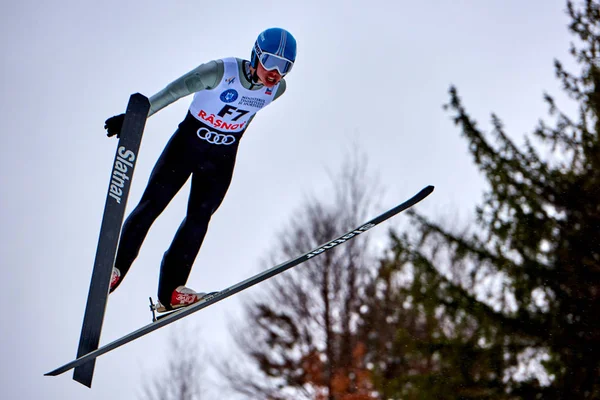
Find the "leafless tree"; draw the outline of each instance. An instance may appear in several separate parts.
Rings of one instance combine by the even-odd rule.
[[[360,289],[372,270],[373,260],[368,235],[361,235],[269,281],[264,288],[245,308],[246,319],[244,323],[233,328],[235,340],[247,363],[223,363],[222,373],[227,379],[231,389],[251,399],[326,399],[330,400],[353,399],[369,399],[370,385],[364,374],[364,367],[361,363],[361,345],[355,334],[360,305]],[[270,265],[297,256],[330,240],[363,222],[371,215],[374,201],[382,193],[377,182],[367,175],[367,159],[355,151],[342,166],[341,173],[332,177],[334,183],[332,196],[311,197],[292,219],[288,226],[278,237],[277,252],[270,256]]]
[[[148,400],[203,400],[203,396],[202,383],[204,379],[205,368],[202,362],[202,352],[198,345],[198,341],[193,338],[199,336],[197,330],[183,330],[176,335],[172,335],[169,350],[169,355],[164,367],[148,378],[146,385],[143,388],[139,399]]]

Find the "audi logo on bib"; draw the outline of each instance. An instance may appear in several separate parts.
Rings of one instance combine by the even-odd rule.
[[[221,145],[230,145],[235,143],[236,139],[234,136],[226,134],[219,133],[211,131],[206,128],[200,128],[197,132],[197,136],[201,139],[206,141],[212,144]]]

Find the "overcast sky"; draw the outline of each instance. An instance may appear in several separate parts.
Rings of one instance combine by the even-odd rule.
[[[239,317],[242,293],[99,358],[91,390],[71,380],[72,372],[51,378],[43,374],[75,358],[116,141],[105,136],[104,119],[124,111],[130,94],[137,92],[150,96],[200,63],[227,56],[247,58],[258,32],[279,25],[296,35],[299,53],[284,96],[259,113],[241,143],[233,182],[224,203],[215,215],[188,284],[197,291],[212,291],[227,287],[269,266],[258,263],[309,193],[329,194],[331,186],[326,170],[336,171],[353,143],[368,156],[372,172],[378,174],[386,192],[381,211],[392,207],[431,183],[437,190],[417,208],[433,218],[467,217],[481,197],[484,182],[473,165],[461,135],[442,108],[450,85],[456,84],[470,113],[487,129],[491,112],[497,113],[518,142],[547,112],[541,96],[545,90],[562,99],[552,64],[555,57],[570,65],[564,0],[356,1],[152,1],[4,1],[0,18],[2,148],[0,160],[0,259],[3,281],[0,299],[5,316],[0,326],[0,386],[3,399],[135,399],[145,374],[157,372],[166,360],[168,338],[183,330],[201,327],[200,345],[224,354],[230,346],[227,323]],[[150,322],[147,296],[155,296],[160,261],[184,215],[188,189],[187,185],[154,225],[129,276],[109,300],[101,343],[107,343]],[[154,115],[147,123],[128,204],[128,212],[137,204],[157,157],[186,112],[191,98],[185,98]],[[402,215],[377,228],[380,233],[403,223]],[[248,290],[259,294],[260,285]],[[210,398],[221,399],[214,389]]]

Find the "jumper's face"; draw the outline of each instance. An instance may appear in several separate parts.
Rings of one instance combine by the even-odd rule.
[[[256,69],[257,75],[261,82],[267,87],[272,87],[279,83],[282,78],[282,76],[277,69],[272,70],[268,72],[259,61],[258,63],[257,70]]]

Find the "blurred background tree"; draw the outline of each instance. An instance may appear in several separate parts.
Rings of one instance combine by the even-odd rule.
[[[205,385],[209,386],[206,369],[205,353],[198,343],[196,337],[202,337],[200,329],[186,330],[178,330],[178,334],[171,337],[169,347],[169,355],[166,363],[155,373],[146,375],[145,384],[139,397],[142,400],[199,400],[208,399]]]
[[[233,362],[216,362],[230,389],[247,398],[341,400],[405,399],[600,399],[600,78],[599,60],[600,30],[600,2],[587,0],[580,3],[566,2],[570,30],[576,39],[570,50],[581,71],[569,73],[558,60],[554,68],[566,94],[579,106],[575,120],[561,111],[550,94],[543,95],[554,123],[541,122],[520,145],[505,130],[500,118],[492,113],[492,130],[485,133],[469,115],[455,87],[449,88],[450,100],[445,107],[466,140],[474,163],[488,181],[482,204],[475,209],[473,223],[463,226],[410,211],[411,229],[391,231],[382,253],[374,245],[375,234],[363,235],[263,284],[264,289],[246,304],[244,320],[233,327],[240,357]],[[378,190],[368,176],[364,158],[354,156],[341,168],[332,202],[322,197],[309,199],[283,232],[267,265],[272,265],[312,249],[371,217]]]
[[[356,334],[361,303],[360,292],[368,279],[368,266],[373,264],[368,236],[361,235],[283,274],[264,284],[267,288],[245,306],[245,322],[236,328],[235,338],[240,352],[255,368],[242,368],[240,359],[221,370],[233,389],[253,399],[317,399],[364,400],[371,399],[372,386],[369,374],[362,362],[365,347]],[[342,167],[339,175],[332,178],[335,188],[331,201],[311,197],[279,236],[279,242],[274,248],[278,249],[264,265],[272,265],[297,256],[330,240],[365,221],[378,192],[376,180],[367,176],[367,160],[355,152]]]
[[[569,399],[600,398],[600,144],[599,140],[600,92],[600,71],[598,67],[600,36],[600,6],[597,1],[588,0],[580,4],[567,1],[567,12],[571,19],[569,28],[577,40],[570,50],[581,69],[579,74],[568,73],[559,61],[555,61],[555,69],[565,91],[578,105],[578,119],[572,119],[560,110],[551,95],[544,95],[551,115],[557,120],[552,127],[543,122],[518,146],[505,131],[500,119],[492,114],[493,132],[483,132],[468,114],[454,86],[450,90],[450,100],[446,107],[461,130],[476,165],[486,177],[488,185],[482,205],[477,208],[474,226],[460,230],[413,213],[412,219],[420,234],[393,234],[393,247],[381,264],[378,279],[370,289],[373,314],[364,318],[364,327],[373,337],[368,358],[375,365],[377,388],[389,398],[516,398]],[[398,327],[394,334],[371,329],[383,320],[390,320]],[[516,373],[530,367],[529,373]]]

